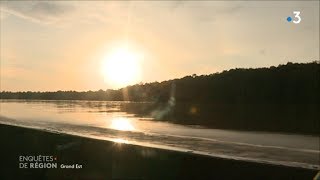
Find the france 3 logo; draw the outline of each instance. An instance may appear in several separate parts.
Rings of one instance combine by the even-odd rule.
[[[293,22],[295,24],[299,24],[302,20],[300,11],[293,11],[294,18],[293,16],[293,18],[290,16],[287,17],[287,21],[289,22]]]

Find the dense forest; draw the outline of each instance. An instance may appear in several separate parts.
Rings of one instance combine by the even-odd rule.
[[[219,73],[198,76],[194,74],[180,79],[175,79],[166,81],[132,85],[118,90],[106,90],[79,92],[75,91],[37,92],[14,92],[2,91],[0,95],[0,99],[31,99],[54,100],[103,100],[120,101],[145,102],[152,102],[150,106],[136,106],[132,103],[122,107],[125,111],[147,116],[151,114],[158,119],[167,120],[179,123],[188,124],[197,124],[220,128],[231,128],[253,130],[267,130],[310,133],[319,133],[320,101],[320,65],[319,60],[311,63],[288,63],[284,65],[280,65],[276,67],[250,69],[233,69]],[[170,107],[167,111],[160,116],[154,115],[154,109],[164,109]]]
[[[124,100],[129,101],[158,101],[163,102],[168,100],[174,91],[175,98],[177,102],[210,103],[303,103],[320,103],[320,64],[316,62],[304,64],[290,63],[276,67],[251,69],[233,69],[219,73],[198,76],[194,74],[183,78],[165,81],[133,85],[117,90],[106,90],[79,92],[75,91],[39,92],[14,92],[2,91],[0,95],[0,99],[32,99],[55,100],[105,100],[120,101]]]

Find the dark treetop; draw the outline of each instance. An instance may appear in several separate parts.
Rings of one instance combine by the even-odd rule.
[[[124,100],[135,101],[139,101],[166,102],[173,94],[177,102],[208,103],[273,103],[314,103],[319,104],[320,100],[320,64],[316,62],[304,64],[290,63],[276,67],[250,69],[233,69],[219,73],[198,76],[194,75],[184,77],[180,79],[175,79],[161,82],[157,82],[133,85],[117,90],[106,90],[79,92],[75,91],[39,92],[14,92],[2,91],[0,94],[0,99],[32,99],[55,100],[113,100],[120,101]],[[174,89],[175,93],[171,94]]]

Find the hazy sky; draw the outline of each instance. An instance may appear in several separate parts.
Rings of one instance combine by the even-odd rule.
[[[0,35],[1,65],[1,90],[19,91],[24,90],[38,91],[55,90],[92,90],[118,88],[111,83],[105,81],[101,71],[101,65],[104,57],[111,52],[112,48],[128,44],[133,51],[142,54],[141,64],[141,77],[138,81],[146,82],[161,81],[193,74],[209,74],[238,67],[260,67],[283,64],[289,61],[294,62],[308,62],[319,59],[319,1],[284,1],[280,2],[258,1],[229,1],[225,2],[213,1],[194,2],[190,1],[179,2],[167,1],[151,2],[143,1],[135,2],[123,1],[119,2],[103,1],[90,2],[82,1],[73,1],[59,2],[49,1],[23,2],[19,1],[9,2],[1,1]],[[286,19],[295,10],[301,11],[302,20],[300,24],[289,23]]]

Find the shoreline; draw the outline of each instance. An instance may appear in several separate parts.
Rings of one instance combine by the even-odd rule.
[[[320,136],[318,131],[313,132],[303,131],[295,131],[283,129],[267,129],[259,127],[252,127],[248,128],[240,127],[212,125],[209,123],[192,120],[179,121],[170,119],[157,119],[150,116],[148,112],[146,116],[146,114],[133,111],[126,109],[123,110],[119,109],[119,112],[126,112],[132,114],[137,118],[142,119],[145,121],[150,121],[149,118],[153,121],[169,123],[177,125],[188,126],[192,127],[193,126],[199,127],[205,129],[210,129],[225,130],[241,132],[264,133],[286,134],[291,135],[299,135],[316,137]],[[6,99],[0,98],[0,103],[5,102],[3,103],[10,102],[43,102],[47,103],[48,102],[52,103],[59,102],[64,102],[68,103],[73,102],[77,102],[81,103],[88,102],[92,103],[111,102],[121,103],[138,104],[153,104],[156,102],[146,101],[119,101],[97,100],[80,100],[82,99],[77,100],[55,99],[57,100],[49,99]],[[220,104],[224,106],[226,105],[229,106],[238,106],[233,104]],[[190,105],[192,103],[177,103],[180,104],[186,104]],[[318,128],[319,122],[318,124],[314,124],[317,129]],[[265,104],[263,105],[270,106],[274,104]],[[245,104],[252,106],[254,104]],[[217,104],[210,104],[213,105],[219,105]],[[302,105],[300,104],[294,104],[297,105]],[[199,103],[195,105],[200,105]],[[315,105],[316,104],[310,104]],[[257,104],[260,105],[262,104]]]
[[[59,179],[68,177],[72,179],[79,178],[102,179],[134,179],[212,179],[217,178],[232,179],[241,177],[259,179],[311,179],[317,174],[317,170],[251,162],[213,157],[185,152],[179,152],[175,151],[142,146],[109,141],[93,139],[71,135],[62,134],[8,125],[0,124],[1,149],[0,153],[4,156],[1,165],[2,172],[0,176],[3,179],[37,178]],[[19,156],[36,156],[39,155],[48,155],[57,158],[54,162],[58,164],[58,169],[19,169]],[[74,168],[61,168],[61,164],[66,165],[74,166]],[[82,169],[76,169],[76,164],[82,165]]]
[[[192,138],[188,137],[190,141],[188,149],[187,147],[171,145],[168,141],[162,141],[162,143],[154,143],[144,138],[152,138],[150,137],[142,137],[136,134],[139,132],[120,131],[94,127],[88,127],[91,128],[95,128],[95,130],[90,130],[90,133],[79,133],[70,129],[65,130],[53,128],[45,128],[38,126],[32,126],[8,122],[16,120],[9,118],[0,115],[0,120],[8,120],[6,121],[0,121],[0,124],[30,129],[33,129],[50,133],[69,135],[81,138],[86,138],[112,142],[121,142],[128,145],[159,149],[172,151],[182,153],[205,156],[211,158],[222,158],[228,160],[243,161],[257,163],[276,165],[316,170],[320,170],[318,156],[314,156],[314,160],[307,154],[300,154],[304,151],[311,153],[315,153],[319,154],[319,150],[288,148],[288,147],[261,145],[257,145],[224,141],[221,145],[218,140],[212,140],[217,143],[212,148],[213,151],[206,149],[196,148],[190,147],[192,143],[197,143],[197,141],[191,141]],[[277,153],[275,154],[269,151],[265,151],[265,149],[256,150],[248,149],[247,150],[239,148],[239,146],[250,146],[253,148],[262,148],[260,147],[278,149]],[[246,153],[259,153],[257,156],[239,155],[235,152],[233,153],[226,153],[227,149],[237,151],[241,154]],[[185,136],[171,135],[167,134],[165,138],[170,136],[173,137],[180,137],[175,141],[178,142]],[[156,142],[159,141],[159,134],[155,133],[157,135],[153,137],[153,133],[147,133],[153,138],[157,137]],[[113,131],[113,133],[103,134],[102,131],[108,132],[109,131]],[[301,157],[293,161],[290,158]],[[101,133],[98,135],[94,135],[95,131]],[[196,139],[205,139],[207,138],[193,137]],[[228,147],[232,144],[237,147]],[[294,152],[299,154],[291,155]],[[289,153],[286,158],[283,156]],[[65,126],[69,126],[69,124],[65,124]],[[76,126],[72,128],[80,128]],[[225,146],[224,148],[220,146]],[[283,152],[287,150],[288,152]]]

